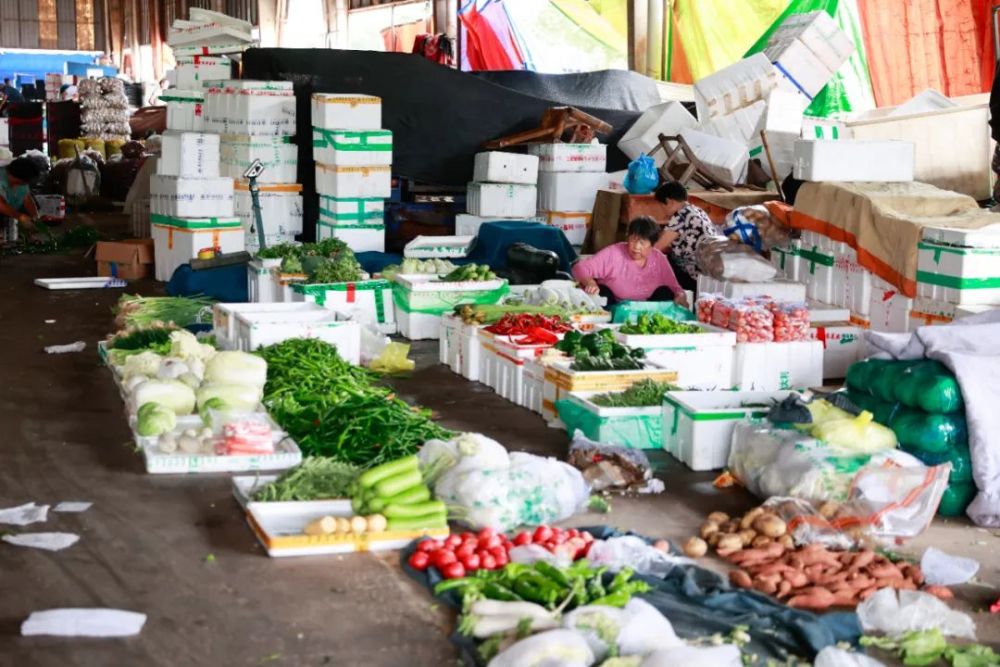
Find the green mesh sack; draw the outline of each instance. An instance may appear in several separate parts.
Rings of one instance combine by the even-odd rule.
[[[903,374],[915,365],[922,362],[916,361],[891,361],[885,363],[878,371],[874,372],[870,380],[872,394],[883,401],[896,402],[895,390]]]
[[[973,482],[959,482],[957,483],[950,483],[943,495],[938,510],[938,514],[947,517],[954,517],[964,515],[968,506],[976,496],[977,492],[977,488]]]
[[[949,478],[949,483],[967,483],[973,481],[973,470],[969,448],[965,446],[958,446],[939,454],[930,454],[918,457],[927,465],[940,465],[949,462],[952,466]]]
[[[874,378],[878,376],[885,367],[894,362],[878,359],[867,359],[855,363],[850,366],[846,373],[846,383],[849,388],[865,393],[872,394],[872,383]]]
[[[896,434],[902,449],[915,455],[945,454],[955,447],[967,447],[967,429],[964,417],[959,415],[937,415],[903,408],[891,419],[890,426]]]
[[[960,412],[964,407],[960,387],[953,374],[939,361],[927,360],[915,364],[899,375],[894,390],[894,395],[897,400],[908,407],[934,414],[948,414]]]

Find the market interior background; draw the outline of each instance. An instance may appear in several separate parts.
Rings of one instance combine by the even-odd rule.
[[[224,349],[252,350],[309,337],[327,341],[350,363],[382,369],[379,397],[429,409],[412,427],[483,434],[508,450],[566,461],[575,429],[613,449],[571,461],[591,486],[578,505],[535,522],[578,528],[608,526],[690,556],[691,537],[705,537],[709,553],[696,566],[723,577],[697,591],[660,588],[652,599],[684,640],[729,643],[748,624],[751,640],[743,658],[812,661],[838,638],[858,645],[858,599],[793,610],[763,587],[725,604],[733,563],[705,524],[712,511],[738,518],[773,495],[816,502],[855,500],[865,472],[913,466],[921,480],[892,478],[866,499],[870,534],[885,554],[919,561],[929,547],[977,562],[978,570],[943,593],[904,570],[892,587],[933,589],[975,624],[975,634],[948,639],[1000,649],[1000,509],[1000,441],[989,408],[1000,396],[990,341],[1000,309],[1000,236],[995,231],[994,142],[990,127],[1000,3],[995,0],[448,0],[0,0],[0,78],[8,81],[0,126],[0,165],[27,155],[43,172],[30,189],[40,213],[32,225],[0,224],[0,421],[6,434],[0,468],[0,655],[16,665],[394,665],[485,664],[471,639],[457,634],[455,600],[431,594],[437,571],[413,567],[413,537],[447,535],[448,526],[422,526],[399,543],[309,531],[320,510],[249,501],[232,480],[285,472],[309,456],[342,455],[317,424],[313,438],[259,452],[167,451],[162,432],[140,434],[134,385],[110,335],[123,328],[123,294],[198,300],[185,325]],[[606,309],[565,282],[575,261],[622,240],[633,216],[663,217],[655,183],[679,179],[716,226],[717,237],[701,247],[691,312],[663,304]],[[810,438],[755,441],[748,425],[795,389],[837,391],[874,417],[870,429],[847,412],[849,452],[779,463]],[[633,319],[633,333],[617,332],[616,342],[646,350],[637,366],[574,367],[533,329],[521,340],[482,329],[513,303],[527,311],[560,316],[585,335]],[[62,608],[119,609],[147,615],[139,633],[122,639],[28,636],[22,623],[37,611]],[[900,356],[906,336],[931,328],[918,355],[945,361],[926,372],[962,392],[939,414],[917,395],[904,399],[879,374],[905,385],[907,361],[864,363],[873,350]],[[642,380],[675,384],[650,404],[610,412],[590,400]],[[827,538],[794,532],[815,519],[839,535],[859,536],[809,504],[808,519],[784,517],[797,543]],[[83,512],[53,511],[32,525],[1,508],[92,502]],[[22,546],[17,536],[45,532],[79,536],[56,551]],[[980,343],[952,343],[942,329],[971,315]],[[351,463],[384,463],[379,443],[367,442]],[[276,427],[294,433],[266,387],[260,387]],[[883,664],[904,664],[893,649],[868,649]],[[892,438],[889,448],[865,443],[875,436]],[[637,320],[640,311],[674,318]]]

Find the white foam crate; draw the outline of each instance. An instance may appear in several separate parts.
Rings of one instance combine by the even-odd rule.
[[[450,367],[452,371],[471,381],[479,381],[479,368],[481,351],[480,330],[479,326],[462,322],[461,318],[453,314],[446,314],[440,317],[440,337],[439,350],[441,363]]]
[[[528,153],[538,158],[538,171],[550,172],[605,172],[607,161],[607,146],[599,143],[576,144],[564,143],[555,144],[529,144]]]
[[[891,333],[905,333],[909,331],[910,323],[910,312],[914,301],[902,294],[898,288],[873,275],[869,306],[868,323],[871,330],[876,332]]]
[[[156,174],[150,177],[150,209],[152,214],[182,218],[230,218],[234,216],[233,187],[233,179],[226,177],[182,177]]]
[[[737,423],[745,420],[764,417],[769,410],[768,406],[789,396],[789,391],[730,391],[698,392],[683,391],[665,393],[662,406],[663,422],[663,448],[693,470],[700,471],[720,469],[727,467],[733,431]]]
[[[522,395],[521,406],[535,413],[541,415],[543,411],[543,403],[545,379],[545,367],[539,360],[527,360],[524,365],[522,380]]]
[[[247,267],[248,287],[248,300],[252,303],[268,303],[279,302],[275,293],[275,282],[271,273],[280,267],[282,259],[263,259],[255,258],[250,260]]]
[[[333,130],[313,127],[313,154],[316,162],[334,166],[363,166],[382,165],[387,166],[392,164],[392,151],[393,145],[392,132],[388,130]]]
[[[156,162],[157,175],[164,175],[198,178],[203,177],[216,178],[220,177],[220,135],[169,130],[161,135],[161,156]]]
[[[796,341],[794,342],[738,343],[735,347],[733,385],[736,389],[747,391],[776,391],[790,389],[807,389],[823,386],[823,344],[818,341]]]
[[[411,312],[400,309],[396,314],[398,333],[409,340],[436,340],[440,334],[440,323],[441,315]]]
[[[794,282],[799,282],[801,278],[800,271],[801,263],[798,256],[799,248],[799,241],[792,240],[788,246],[784,247],[771,247],[771,263],[778,270],[780,275],[786,280]]]
[[[771,43],[764,54],[771,60],[779,74],[778,79],[778,87],[791,94],[799,94],[807,105],[826,85],[833,76],[834,72],[826,67],[822,61],[800,39],[791,39]]]
[[[735,63],[695,82],[694,87],[695,101],[699,119],[705,120],[724,115],[763,99],[778,85],[778,73],[765,54],[759,53]]]
[[[204,114],[206,131],[224,134],[281,137],[296,135],[296,111],[295,98],[291,82],[280,81],[230,80],[212,84],[205,92]]]
[[[259,501],[253,500],[253,496],[265,487],[279,479],[281,475],[273,474],[259,474],[257,475],[236,475],[232,477],[232,493],[239,505],[245,510],[253,508],[258,509],[263,514],[273,511],[318,509],[332,513],[341,512],[345,506],[350,507],[351,498],[334,498],[305,501]]]
[[[996,235],[996,246],[961,247],[933,241],[923,241],[918,244],[917,290],[920,297],[963,305],[982,305],[1000,303],[1000,235]],[[980,239],[985,240],[985,235],[980,235]]]
[[[840,379],[845,378],[848,367],[865,357],[865,345],[862,328],[849,322],[849,315],[838,322],[811,323],[810,334],[810,340],[815,340],[823,343],[823,380]]]
[[[495,216],[489,217],[466,214],[456,214],[455,233],[459,236],[477,236],[480,228],[483,224],[494,222],[539,223],[546,223],[545,217],[523,217]]]
[[[239,218],[229,217],[207,219],[188,218],[184,219],[153,214],[151,221],[151,234],[154,244],[154,270],[156,281],[169,281],[175,270],[182,265],[197,257],[200,250],[207,248],[217,249],[220,253],[232,253],[244,250],[245,242],[243,230]]]
[[[680,134],[693,152],[697,155],[703,166],[710,174],[723,181],[735,184],[741,182],[745,179],[749,160],[748,148],[745,144],[711,135],[695,130],[682,130]]]
[[[259,159],[265,170],[256,178],[263,192],[266,184],[294,184],[298,178],[298,147],[289,141],[289,137],[254,136],[229,134],[223,135],[220,150],[220,162],[223,175],[239,180],[250,166]]]
[[[598,190],[604,187],[607,181],[606,174],[598,172],[543,172],[538,175],[538,211],[559,211],[592,212]]]
[[[535,185],[538,179],[539,165],[539,158],[534,155],[528,155],[496,151],[476,153],[474,161],[474,172],[473,181],[487,183],[503,183]]]
[[[338,319],[338,314],[320,307],[319,311],[294,311],[236,312],[235,341],[236,349],[246,352],[253,352],[260,348],[295,338],[316,339],[334,346],[344,360],[356,365],[360,363],[360,325],[356,322]]]
[[[375,130],[382,128],[381,98],[372,95],[315,93],[311,97],[312,126],[326,129]]]
[[[592,398],[606,392],[573,392],[568,395],[568,400],[590,413],[599,422],[594,432],[586,433],[587,436],[601,443],[617,445],[634,449],[659,449],[663,448],[662,423],[663,408],[659,405],[647,407],[625,407],[621,408],[600,406],[593,402]]]
[[[184,89],[196,89],[204,87],[207,82],[232,79],[232,71],[230,58],[223,56],[190,56],[178,58],[176,67],[173,71],[175,80],[172,85],[177,88]]]
[[[806,302],[806,284],[787,280],[776,280],[765,282],[746,283],[729,281],[720,281],[703,274],[698,276],[697,287],[698,294],[722,294],[725,298],[736,299],[760,296],[770,296],[774,301],[791,302]]]
[[[180,131],[201,132],[205,129],[204,120],[204,90],[175,90],[171,89],[159,97],[160,101],[166,105],[166,129]]]
[[[701,323],[693,323],[704,331],[696,334],[638,335],[623,334],[619,327],[615,327],[615,338],[625,346],[646,350],[646,364],[677,373],[676,385],[684,388],[708,390],[718,390],[729,389],[732,385],[734,350],[736,343],[736,333]]]
[[[266,234],[283,235],[294,235],[302,232],[303,205],[302,186],[298,184],[259,184],[258,200]],[[250,227],[255,224],[252,199],[248,186],[245,182],[236,182],[234,189],[234,214],[242,219],[244,231],[249,231]]]
[[[571,245],[578,247],[583,245],[592,220],[592,215],[591,211],[581,212],[544,211],[546,223],[561,230]]]
[[[809,311],[810,324],[830,324],[848,322],[850,315],[850,309],[848,308],[813,301],[807,303]]]
[[[482,281],[445,282],[432,275],[407,275],[401,274],[396,276],[393,297],[401,334],[412,340],[437,339],[440,334],[440,315],[451,313],[456,305],[464,303],[477,303],[486,298],[492,299],[490,303],[499,301],[508,291],[506,281],[501,279]]]
[[[523,372],[526,358],[511,355],[492,340],[483,340],[481,344],[480,361],[480,381],[493,389],[498,394],[509,401],[519,405],[522,403]]]
[[[824,252],[817,247],[808,247],[803,244],[798,251],[799,269],[799,279],[806,283],[806,297],[812,300],[827,303],[834,302],[835,286],[835,256],[831,253]]]
[[[336,166],[317,163],[315,167],[316,175],[316,186],[318,194],[336,198],[388,198],[391,193],[391,166]]]
[[[323,240],[329,238],[336,238],[341,240],[355,253],[368,251],[385,252],[385,226],[381,224],[361,225],[339,224],[328,224],[320,219],[316,226],[317,240]]]
[[[316,303],[343,316],[376,323],[380,331],[388,336],[397,332],[397,311],[395,307],[392,292],[392,284],[386,279],[367,279],[344,283],[318,284],[300,284],[292,286],[292,300],[299,302],[305,301]]]
[[[676,382],[676,373],[653,367],[624,371],[575,371],[571,369],[571,361],[561,361],[545,366],[542,405],[542,416],[551,427],[558,427],[562,426],[554,403],[566,398],[571,392],[592,391],[618,391],[626,389],[637,382],[648,379],[660,382]]]
[[[671,136],[679,134],[681,130],[697,128],[698,121],[680,102],[670,101],[649,108],[639,117],[620,139],[617,146],[630,160],[637,159],[642,153],[649,154],[659,143],[658,138],[660,134]],[[664,151],[658,151],[654,156],[657,166],[662,166],[666,158]]]
[[[407,258],[427,259],[434,258],[465,258],[471,250],[475,242],[475,235],[468,236],[418,236],[405,245],[403,256]]]
[[[702,132],[738,143],[748,145],[753,144],[761,127],[768,104],[762,99],[748,106],[739,109],[723,116],[718,116],[699,126],[698,130]]]
[[[785,20],[772,37],[772,42],[793,39],[801,40],[829,71],[836,72],[850,57],[855,49],[854,43],[848,35],[842,31],[831,15],[821,10],[804,14],[792,14]]]
[[[914,180],[914,144],[906,141],[814,140],[801,140],[795,143],[795,178],[808,181],[851,182],[910,182]]]
[[[213,316],[213,334],[219,342],[232,341],[235,346],[236,332],[236,314],[272,313],[280,316],[287,313],[297,313],[315,311],[327,312],[316,304],[310,303],[250,302],[252,303],[215,303],[212,310]],[[250,262],[259,266],[262,260],[255,259]],[[225,349],[236,349],[232,345]],[[266,271],[270,274],[270,268],[267,267]]]
[[[485,183],[470,182],[467,188],[467,212],[473,215],[485,217],[535,217],[537,209],[537,187],[530,185]]]

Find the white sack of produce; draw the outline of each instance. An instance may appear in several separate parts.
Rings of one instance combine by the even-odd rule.
[[[263,395],[262,388],[257,385],[213,383],[209,382],[201,386],[196,392],[197,404],[200,411],[211,399],[219,399],[227,409],[238,411],[254,411],[260,403]]]
[[[464,433],[452,440],[444,441],[435,439],[427,441],[418,453],[421,468],[426,476],[432,480],[446,472],[457,474],[484,469],[500,469],[509,467],[510,461],[506,449],[496,441],[477,433]]]
[[[591,667],[596,659],[587,642],[580,633],[570,630],[558,629],[537,634],[517,642],[497,655],[488,663],[488,667]]]
[[[642,599],[634,598],[622,609],[600,605],[593,605],[581,607],[567,614],[563,623],[564,627],[581,633],[598,660],[603,660],[611,654],[625,656],[637,655],[643,656],[658,650],[684,646],[683,642],[677,638],[670,622],[660,611]]]
[[[640,667],[677,667],[681,665],[696,665],[700,667],[742,667],[743,664],[740,651],[736,646],[731,645],[706,647],[684,646],[656,651],[649,655],[640,663]]]

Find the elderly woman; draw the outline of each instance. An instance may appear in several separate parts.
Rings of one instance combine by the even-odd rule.
[[[587,293],[608,297],[608,305],[627,300],[646,301],[672,301],[687,307],[687,300],[665,255],[653,247],[661,231],[657,224],[651,217],[643,216],[630,221],[627,232],[627,240],[607,247],[596,254],[580,261],[573,268],[573,275]]]

